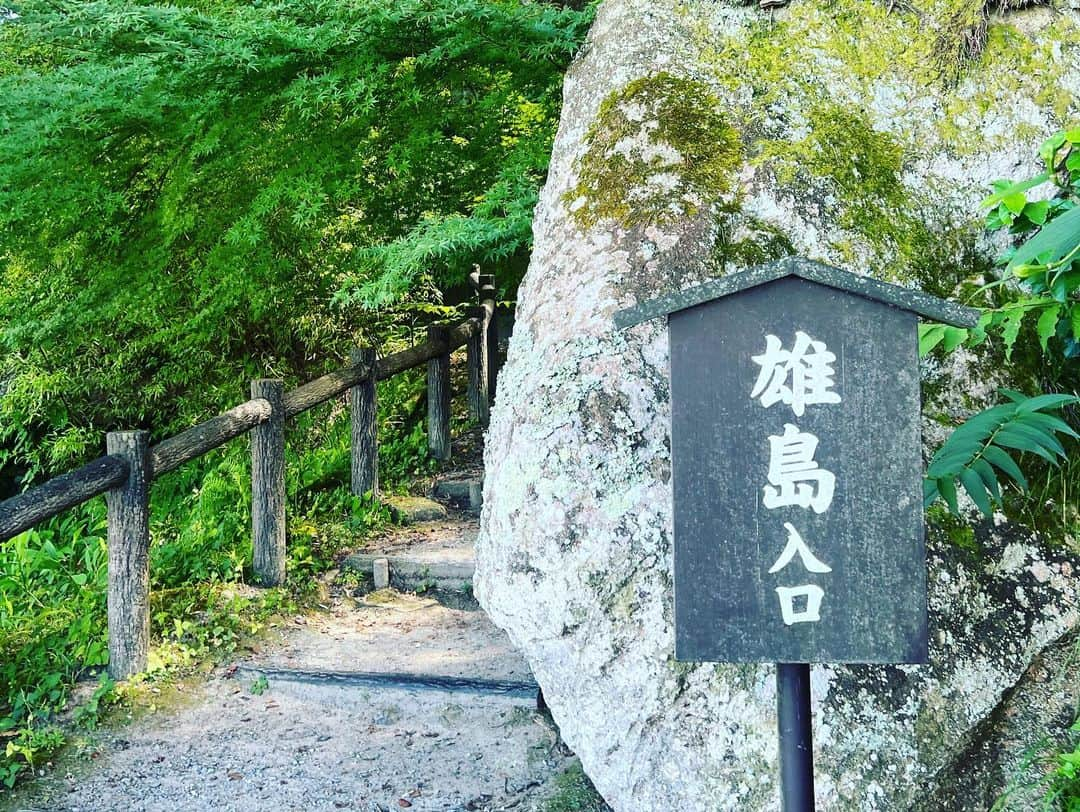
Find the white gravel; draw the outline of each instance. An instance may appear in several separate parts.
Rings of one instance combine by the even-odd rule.
[[[177,812],[184,810],[251,812],[266,810],[332,810],[444,812],[492,810],[539,810],[552,789],[552,779],[569,765],[571,757],[550,721],[536,711],[534,697],[428,689],[312,684],[273,677],[263,694],[252,694],[251,666],[317,671],[415,672],[521,682],[532,679],[523,660],[481,612],[458,611],[422,600],[390,601],[390,605],[366,606],[346,594],[337,594],[327,611],[292,620],[232,675],[223,667],[181,707],[154,713],[130,725],[100,734],[92,761],[70,754],[54,772],[19,794],[20,802],[8,809],[63,810],[70,812]]]

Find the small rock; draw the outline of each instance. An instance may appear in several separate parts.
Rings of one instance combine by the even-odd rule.
[[[401,524],[410,525],[424,522],[445,520],[448,516],[446,508],[437,502],[423,497],[407,496],[392,496],[383,498],[383,502],[390,512],[393,519]]]

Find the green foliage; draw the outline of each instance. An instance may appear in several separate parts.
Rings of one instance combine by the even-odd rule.
[[[986,310],[972,331],[939,324],[920,325],[918,350],[923,357],[936,349],[948,353],[965,343],[970,347],[982,346],[991,332],[1000,336],[1006,361],[1010,361],[1025,324],[1034,317],[1035,336],[1044,359],[1057,354],[1068,360],[1080,354],[1080,200],[1080,129],[1057,133],[1043,143],[1039,151],[1047,171],[1022,182],[998,181],[982,205],[990,209],[986,225],[991,231],[1007,229],[1020,242],[1004,252],[998,261],[1002,277],[982,287],[982,293],[996,292],[1000,304]],[[957,514],[957,488],[962,487],[985,516],[991,516],[995,504],[1002,505],[1003,481],[1025,492],[1029,485],[1017,453],[1033,456],[1054,467],[1069,457],[1064,443],[1079,438],[1076,432],[1057,412],[1080,402],[1073,394],[1049,394],[1032,397],[1010,390],[1002,390],[1008,401],[977,413],[956,429],[931,459],[923,489],[927,506],[941,498]],[[1032,200],[1028,193],[1052,182],[1054,196]]]
[[[985,315],[974,335],[975,343],[981,341],[987,329],[999,328],[1009,355],[1025,320],[1034,317],[1039,342],[1045,353],[1052,338],[1059,342],[1066,358],[1080,357],[1080,186],[1080,128],[1058,133],[1043,143],[1039,152],[1047,170],[1033,178],[1019,182],[997,181],[994,185],[994,193],[982,202],[988,208],[987,227],[992,231],[1003,230],[1024,240],[1000,256],[999,263],[1004,269],[1004,276],[992,285],[1016,285],[1022,295]],[[1052,195],[1031,199],[1030,192],[1051,185]]]
[[[51,725],[39,728],[26,728],[19,731],[16,737],[6,743],[4,754],[7,763],[0,763],[0,782],[9,788],[13,786],[19,775],[25,770],[33,771],[36,766],[47,760],[65,744],[64,733],[57,727]]]
[[[104,637],[107,555],[100,506],[86,506],[0,545],[0,732],[47,717],[50,711],[65,704],[72,683],[87,669],[103,666],[108,661]]]
[[[86,730],[92,730],[96,728],[100,720],[100,716],[105,709],[117,701],[116,684],[107,674],[103,673],[99,676],[97,687],[88,699],[76,708],[73,715],[73,721],[80,727]]]
[[[1048,777],[1048,788],[1044,799],[1048,808],[1060,809],[1064,812],[1080,812],[1080,736],[1078,736],[1075,746],[1071,751],[1056,754],[1054,763]],[[1080,735],[1080,717],[1070,728],[1071,733]]]
[[[1027,480],[1011,454],[1016,451],[1033,454],[1055,465],[1067,454],[1057,435],[1076,439],[1080,436],[1054,412],[1065,406],[1080,403],[1080,398],[1068,395],[1044,395],[1029,397],[1011,390],[1003,390],[1010,402],[994,406],[971,417],[953,432],[932,458],[924,482],[924,501],[928,507],[941,497],[954,513],[958,513],[957,482],[961,485],[985,516],[992,516],[994,504],[1002,501],[1001,479],[1010,480],[1022,490],[1028,487]]]
[[[250,452],[245,442],[234,442],[159,479],[151,492],[151,625],[155,642],[150,671],[165,675],[229,655],[276,614],[290,612],[314,590],[316,575],[332,566],[342,550],[355,545],[357,535],[390,521],[386,509],[349,493],[349,414],[334,406],[324,406],[291,422],[287,440],[288,587],[253,591],[241,587],[250,577]],[[73,683],[101,669],[107,662],[105,605],[107,564],[103,502],[98,499],[0,545],[0,730],[31,736],[57,711],[66,706]],[[380,477],[387,487],[398,487],[414,468],[427,467],[425,437],[397,417],[415,403],[423,379],[405,374],[379,385],[380,450],[390,464],[381,466]],[[100,705],[110,702],[111,683],[103,683],[88,704],[78,709],[76,721],[88,727],[95,723]],[[0,781],[25,773],[26,761],[18,754],[0,758]]]
[[[365,308],[462,291],[467,273],[479,262],[512,290],[526,263],[535,193],[544,176],[559,108],[562,71],[585,33],[591,13],[517,0],[292,0],[157,3],[134,0],[25,1],[0,33],[0,491],[63,469],[97,450],[101,429],[144,426],[166,434],[237,400],[246,379],[266,375],[312,377],[312,358],[342,357],[366,322]]]
[[[562,72],[586,32],[592,11],[513,0],[182,0],[171,4],[142,0],[26,0],[0,24],[0,499],[98,453],[104,429],[148,427],[158,440],[245,398],[246,380],[271,374],[293,385],[338,364],[359,339],[388,354],[408,344],[416,327],[453,313],[443,302],[462,299],[467,274],[479,263],[510,293],[526,264],[536,192],[544,177],[559,110]],[[334,403],[290,422],[288,440],[289,585],[283,590],[247,591],[250,562],[249,454],[245,442],[235,442],[157,480],[151,498],[152,672],[161,674],[226,655],[277,611],[289,611],[356,535],[388,520],[384,509],[349,494],[348,416]],[[31,764],[35,737],[66,702],[74,682],[97,673],[106,662],[104,510],[98,500],[0,545],[0,734],[22,743],[0,762],[0,781],[12,780]],[[420,421],[421,380],[410,374],[379,386],[380,480],[388,489],[429,468]],[[93,724],[107,691],[86,705],[85,724]]]

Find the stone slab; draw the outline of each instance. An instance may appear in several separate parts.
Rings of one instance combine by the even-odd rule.
[[[445,506],[433,500],[416,496],[387,496],[382,499],[383,503],[389,510],[394,520],[401,524],[409,525],[446,520],[448,516],[448,512]]]

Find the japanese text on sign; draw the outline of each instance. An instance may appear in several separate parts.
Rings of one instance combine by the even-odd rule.
[[[761,369],[750,395],[766,409],[778,403],[789,406],[797,418],[804,415],[807,406],[839,404],[842,398],[833,388],[835,354],[829,351],[824,342],[816,341],[803,331],[796,331],[792,350],[784,350],[782,341],[775,335],[767,334],[765,352],[751,358]],[[784,423],[782,434],[768,436],[769,458],[766,477],[769,484],[763,485],[762,504],[769,510],[785,507],[810,509],[819,514],[829,509],[835,492],[836,478],[833,473],[820,467],[814,458],[820,439],[813,434],[801,431],[795,423]],[[784,625],[819,621],[825,591],[808,577],[805,584],[775,587]],[[830,573],[832,568],[816,557],[793,523],[783,522],[788,535],[786,546],[768,571],[774,576],[793,564],[797,554],[802,569],[811,574]]]

